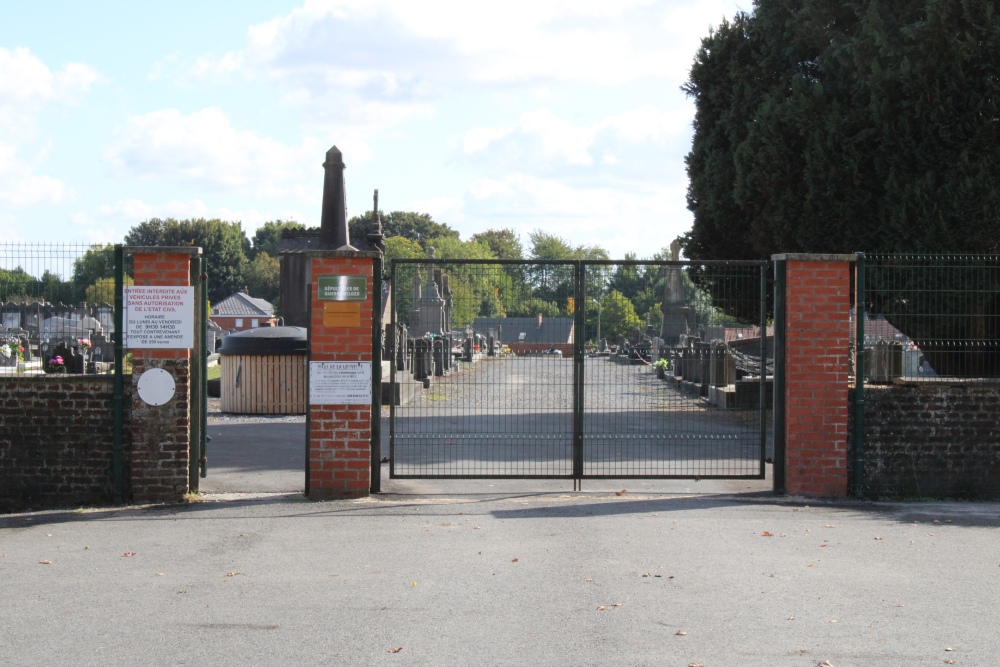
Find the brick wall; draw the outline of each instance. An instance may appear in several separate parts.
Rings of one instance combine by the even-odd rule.
[[[318,251],[311,256],[310,337],[310,362],[331,361],[372,361],[373,275],[372,253],[328,252]],[[340,405],[309,405],[308,417],[307,493],[311,499],[349,498],[367,496],[371,486],[371,402],[364,404]],[[318,277],[328,275],[364,275],[367,279],[367,300],[360,303],[360,320],[357,326],[327,326],[324,322],[324,304],[331,302],[319,300],[316,286]]]
[[[0,380],[0,445],[0,511],[49,506],[108,503],[112,501],[113,414],[111,408],[113,376],[49,375]],[[130,416],[127,409],[131,384],[125,384],[126,400],[124,444],[126,462],[131,452],[128,424]]]
[[[847,494],[848,356],[850,341],[850,256],[788,256],[775,257],[786,261],[785,288],[785,488],[788,494],[815,497],[842,497]]]
[[[133,362],[133,387],[131,407],[135,427],[133,435],[132,474],[133,500],[137,502],[179,501],[189,489],[190,393],[190,349],[131,349]],[[132,249],[135,286],[190,286],[190,257],[201,252],[196,248],[174,249],[145,249]],[[153,368],[163,368],[173,376],[176,387],[173,399],[162,406],[151,406],[142,401],[134,387],[144,371]]]
[[[864,487],[866,496],[876,498],[917,497],[1000,500],[1000,404],[1000,385],[958,381],[925,382],[897,385],[865,385]]]

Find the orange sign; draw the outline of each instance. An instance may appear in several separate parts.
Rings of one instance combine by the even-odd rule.
[[[345,301],[341,302],[325,302],[323,305],[323,322],[324,326],[337,327],[357,327],[361,325],[361,302],[354,302]]]

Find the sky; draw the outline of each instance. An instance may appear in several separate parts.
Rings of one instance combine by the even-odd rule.
[[[691,227],[684,158],[690,148],[694,105],[681,89],[703,36],[741,8],[732,0],[506,0],[502,3],[435,0],[242,0],[237,3],[173,0],[168,3],[98,0],[90,2],[0,2],[0,242],[120,242],[131,227],[149,218],[215,218],[241,222],[249,238],[263,222],[281,219],[319,226],[325,151],[335,144],[345,155],[348,216],[371,210],[373,190],[379,189],[380,211],[421,211],[459,231],[463,239],[487,229],[513,228],[527,245],[529,232],[542,229],[575,245],[602,246],[613,257],[649,257]]]

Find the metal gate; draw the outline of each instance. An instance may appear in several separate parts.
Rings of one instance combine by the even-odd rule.
[[[766,323],[766,262],[428,260],[394,260],[391,267],[392,315],[385,346],[390,369],[389,411],[390,477],[397,478],[764,478],[768,442],[770,405],[769,332]]]

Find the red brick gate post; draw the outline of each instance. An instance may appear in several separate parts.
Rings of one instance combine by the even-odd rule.
[[[189,490],[190,406],[190,349],[132,349],[132,374],[130,483],[133,502],[179,501]],[[126,247],[124,252],[133,256],[134,281],[135,287],[191,287],[191,259],[201,255],[201,247]],[[175,392],[167,404],[151,405],[143,400],[137,387],[144,373],[155,368],[166,370],[174,380]]]
[[[791,495],[811,497],[845,497],[848,490],[847,450],[849,349],[851,341],[850,298],[850,271],[855,255],[801,254],[780,254],[772,257],[779,269],[784,268],[784,424],[776,424],[776,429],[783,428],[784,460],[775,465],[776,486],[780,487],[780,463],[784,464],[784,491]],[[776,458],[781,455],[780,446],[776,446]]]
[[[382,255],[371,251],[306,251],[310,257],[309,386],[307,429],[306,496],[315,500],[364,497],[370,493],[372,460],[373,303],[382,296],[376,293],[373,277],[374,262]]]

